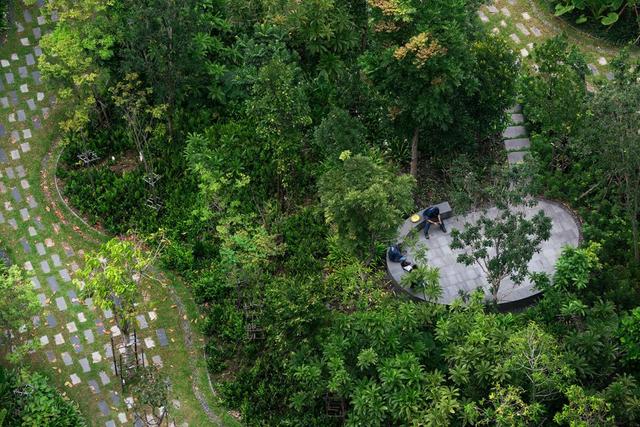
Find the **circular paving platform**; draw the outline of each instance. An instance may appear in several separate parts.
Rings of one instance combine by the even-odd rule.
[[[444,233],[436,226],[432,226],[429,233],[431,239],[426,239],[422,230],[418,232],[418,242],[415,246],[403,248],[407,253],[408,260],[414,262],[415,249],[423,244],[427,249],[427,264],[439,268],[442,295],[438,302],[444,304],[450,304],[460,296],[482,288],[489,301],[490,297],[489,286],[481,269],[476,265],[466,266],[457,262],[457,257],[462,251],[449,248],[452,241],[450,233],[453,229],[463,229],[466,223],[473,223],[482,215],[495,218],[499,212],[497,208],[490,208],[485,212],[473,212],[465,215],[455,216],[445,221],[448,233]],[[568,245],[576,247],[580,241],[580,226],[573,213],[560,204],[545,200],[538,200],[535,206],[517,208],[524,210],[526,217],[530,218],[542,209],[552,221],[551,238],[541,244],[539,251],[528,264],[530,272],[543,272],[553,276],[556,263],[563,248]],[[512,304],[530,299],[540,293],[528,279],[519,285],[515,284],[507,277],[502,283],[498,295],[498,305]],[[394,281],[399,285],[402,277],[406,273],[399,263],[393,263],[387,258],[387,268]],[[407,219],[400,228],[398,241],[403,242],[408,235],[417,228],[416,224]],[[413,298],[424,299],[420,291],[405,289]]]

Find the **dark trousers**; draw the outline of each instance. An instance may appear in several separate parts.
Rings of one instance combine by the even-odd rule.
[[[428,236],[428,233],[430,228],[432,224],[428,221],[425,221],[425,225],[424,230],[425,236]],[[440,229],[445,233],[446,233],[446,229],[444,223],[444,221],[441,221],[439,225]]]

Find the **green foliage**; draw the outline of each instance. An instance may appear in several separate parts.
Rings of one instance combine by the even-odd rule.
[[[81,291],[82,298],[92,298],[97,307],[114,312],[119,326],[127,336],[130,323],[135,314],[135,306],[141,297],[140,283],[144,272],[150,263],[150,258],[132,243],[115,238],[100,247],[98,251],[85,254],[84,261],[84,267],[76,273],[75,283]]]
[[[415,184],[413,178],[407,175],[397,176],[391,168],[378,155],[352,155],[345,151],[341,156],[342,164],[327,172],[320,181],[319,192],[327,223],[334,225],[343,244],[349,247],[361,256],[371,257],[377,242],[387,243],[394,239],[397,228],[405,214],[413,207],[412,194]]]
[[[18,336],[18,330],[24,326],[24,333],[31,325],[31,318],[39,312],[40,307],[31,283],[26,277],[24,271],[17,266],[6,267],[3,263],[0,263],[0,331],[0,341],[6,349],[10,349],[14,345],[18,345],[11,336]]]
[[[613,426],[617,425],[612,415],[610,415],[611,404],[601,397],[590,395],[577,385],[571,385],[565,392],[569,403],[564,406],[561,412],[557,413],[554,417],[554,421],[561,425],[568,425],[572,427],[605,426]]]
[[[11,426],[29,427],[38,426],[65,427],[83,427],[87,425],[81,415],[77,405],[59,393],[49,383],[46,377],[37,373],[31,373],[25,370],[14,373],[0,366],[0,426],[3,412]]]
[[[591,241],[587,246],[581,248],[565,247],[562,252],[560,257],[556,263],[556,270],[554,278],[554,284],[566,290],[571,290],[575,289],[580,290],[586,288],[593,273],[596,272],[602,268],[598,255],[601,248],[600,244]]]
[[[625,358],[631,361],[640,360],[640,308],[636,308],[626,315],[621,319],[620,340],[626,352]]]
[[[599,95],[589,101],[587,115],[590,125],[581,129],[573,142],[575,150],[582,156],[593,160],[593,166],[598,172],[597,185],[607,185],[612,182],[617,183],[614,193],[625,212],[631,226],[632,238],[632,251],[636,262],[640,262],[640,234],[637,216],[640,212],[640,147],[637,143],[637,131],[640,126],[640,86],[634,80],[622,80],[618,83],[605,86]]]
[[[516,284],[521,283],[529,275],[528,264],[534,254],[539,251],[540,244],[550,238],[551,220],[540,211],[530,219],[525,218],[524,214],[512,208],[499,209],[495,218],[491,218],[484,214],[474,224],[466,223],[463,231],[455,229],[451,231],[452,239],[451,248],[464,250],[457,258],[458,262],[467,265],[478,264],[482,269],[489,285],[493,302],[498,302],[501,282],[508,277]]]
[[[587,96],[585,77],[587,73],[586,61],[579,50],[575,46],[571,46],[566,37],[559,36],[549,40],[538,46],[533,52],[533,56],[539,68],[538,72],[529,74],[522,79],[522,90],[527,118],[535,132],[544,143],[544,148],[541,143],[537,145],[552,157],[550,161],[555,169],[563,170],[567,168],[569,163],[568,140],[581,125],[581,119],[584,113],[586,96]]]

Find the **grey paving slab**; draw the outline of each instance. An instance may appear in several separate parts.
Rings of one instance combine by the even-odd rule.
[[[88,329],[83,332],[85,339],[86,340],[88,344],[92,344],[95,340],[95,338],[92,330]]]
[[[528,152],[522,151],[515,151],[513,152],[509,152],[507,155],[507,160],[510,165],[513,165],[518,164],[524,162],[524,160]]]
[[[61,311],[65,311],[67,308],[67,306],[65,298],[61,296],[56,298],[56,304],[59,310]]]
[[[504,142],[505,148],[509,151],[528,149],[529,149],[531,144],[529,139],[527,138],[516,138],[518,139],[514,139],[506,140]]]
[[[55,254],[52,254],[51,258],[54,266],[56,267],[60,267],[62,264],[59,255]]]
[[[42,55],[42,50],[40,46],[35,46],[34,49],[34,53],[36,57],[38,57]]]
[[[83,350],[83,346],[80,341],[80,338],[76,335],[74,335],[70,337],[70,340],[76,353],[81,353]]]
[[[56,362],[56,357],[53,351],[46,350],[45,353],[49,362],[52,363]]]
[[[9,91],[8,94],[12,105],[15,106],[18,104],[18,99],[17,92],[15,91]]]
[[[148,328],[148,324],[144,315],[137,315],[136,318],[140,329],[144,329]]]
[[[18,109],[17,114],[18,121],[22,121],[21,122],[26,120],[26,114],[24,110],[19,110]]]
[[[35,27],[32,32],[36,40],[40,39],[42,36],[42,32],[41,28],[37,27]]]
[[[41,293],[37,294],[37,297],[41,306],[44,307],[47,305],[46,299],[47,301],[47,299],[44,293]]]
[[[439,268],[443,295],[439,303],[450,304],[463,292],[468,292],[478,288],[483,289],[489,300],[489,286],[482,271],[477,265],[465,266],[456,262],[457,255],[463,251],[449,249],[452,239],[450,233],[453,229],[463,230],[467,223],[474,223],[482,214],[490,218],[498,215],[497,208],[492,208],[485,212],[473,212],[466,215],[455,216],[445,221],[449,232],[445,234],[438,229],[430,232],[430,239],[426,240],[423,233],[418,233],[419,244],[428,248],[428,264]],[[562,206],[549,201],[539,200],[535,206],[524,209],[525,216],[531,217],[541,210],[552,219],[551,239],[542,243],[540,253],[535,254],[529,264],[529,270],[533,272],[544,272],[553,276],[555,265],[564,245],[575,246],[579,245],[580,229],[572,214]],[[500,303],[515,301],[539,293],[528,278],[520,285],[516,285],[509,279],[505,279],[501,285],[498,297]],[[389,272],[396,282],[400,283],[401,278],[406,273],[398,263],[386,262]],[[401,227],[400,242],[413,227],[409,220]],[[408,250],[409,261],[414,261],[412,250]],[[408,291],[418,298],[422,298],[422,294]]]
[[[17,230],[18,226],[17,225],[17,221],[13,218],[9,218],[7,222],[14,230]]]
[[[526,136],[527,133],[525,128],[522,126],[508,126],[503,132],[503,138],[510,139],[516,138],[522,136]]]
[[[518,113],[522,113],[523,109],[521,104],[517,104],[507,110],[507,112],[511,114]]]
[[[26,62],[27,65],[30,66],[35,65],[35,58],[33,54],[27,54],[25,58]]]
[[[0,162],[5,163],[8,161],[8,158],[5,151],[4,150],[0,148]]]
[[[51,270],[49,265],[48,262],[49,261],[44,260],[40,262],[40,266],[42,270],[45,274],[48,273],[50,273]]]
[[[87,382],[89,386],[92,393],[96,394],[100,393],[100,388],[96,380],[90,380]]]
[[[20,240],[20,244],[22,245],[23,250],[25,253],[29,253],[31,252],[31,248],[28,242],[25,238],[21,238]]]
[[[84,373],[90,372],[91,369],[88,361],[87,358],[83,358],[78,361]]]
[[[61,357],[65,365],[66,366],[70,366],[73,364],[73,360],[71,356],[68,352],[63,352],[61,355]]]
[[[30,280],[34,289],[40,289],[41,287],[41,285],[39,280],[36,276],[32,276]]]
[[[119,395],[113,391],[110,391],[110,398],[112,402],[113,406],[117,407],[120,406],[121,399]]]
[[[523,114],[519,113],[513,113],[515,114],[511,114],[511,120],[512,124],[516,124],[516,125],[524,123],[524,118]]]
[[[41,242],[40,242],[36,244],[36,248],[37,252],[40,256],[44,256],[46,253],[45,245]]]
[[[103,416],[108,416],[110,412],[110,410],[108,404],[104,401],[100,401],[98,404],[98,406]]]
[[[9,101],[8,97],[4,97],[0,98],[0,105],[4,108],[8,108],[9,106]]]
[[[4,125],[0,124],[0,136],[4,136],[6,133],[6,131]]]
[[[17,165],[15,168],[16,173],[19,178],[23,178],[26,176],[26,172],[23,165]]]
[[[47,282],[52,292],[56,293],[59,289],[59,286],[57,281],[54,276],[50,276],[48,277],[47,278]]]
[[[35,101],[32,99],[28,99],[27,102],[28,107],[31,111],[35,111],[37,107],[36,106]]]
[[[47,325],[52,328],[57,326],[57,321],[54,315],[52,314],[48,314],[47,317]]]
[[[110,379],[108,375],[103,371],[100,371],[99,374],[100,379],[103,385],[106,385],[110,383]]]
[[[67,269],[63,269],[59,271],[59,273],[64,282],[70,282],[71,280],[71,279],[70,275]]]
[[[20,77],[23,78],[23,79],[28,77],[29,75],[26,65],[18,68],[18,72]]]
[[[32,74],[33,79],[36,85],[37,83],[37,85],[41,84],[41,75],[39,71],[33,71]]]
[[[71,302],[75,305],[79,304],[79,300],[75,291],[73,290],[69,290],[67,294]]]
[[[10,73],[5,73],[5,77],[7,84],[11,85],[15,83],[15,81],[13,73],[9,72]]]
[[[22,201],[22,197],[17,187],[13,187],[12,189],[11,187],[11,193],[14,200],[18,203]]]
[[[24,22],[29,23],[31,23],[33,19],[31,14],[29,10],[28,9],[24,9],[23,14],[24,18]]]
[[[169,343],[165,330],[161,328],[156,331],[156,334],[158,338],[161,347],[162,346],[167,346],[170,344]]]

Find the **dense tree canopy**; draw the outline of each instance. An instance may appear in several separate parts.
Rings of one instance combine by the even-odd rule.
[[[435,425],[635,425],[640,419],[639,281],[637,216],[639,200],[637,63],[621,58],[618,82],[598,86],[597,97],[587,91],[584,58],[563,39],[548,40],[533,51],[538,70],[521,67],[505,42],[479,25],[476,0],[205,0],[50,0],[49,7],[59,10],[60,24],[42,40],[41,70],[48,84],[58,92],[59,108],[66,113],[59,130],[65,146],[58,172],[67,198],[108,233],[150,235],[162,228],[168,241],[161,262],[185,278],[201,311],[208,369],[220,398],[249,425]],[[415,302],[391,284],[385,272],[384,248],[396,240],[397,226],[415,209],[463,195],[468,205],[509,204],[522,200],[522,186],[531,184],[533,193],[569,203],[584,218],[584,245],[563,250],[555,277],[535,277],[544,294],[537,304],[515,313],[499,312],[475,292],[449,306]],[[505,276],[520,280],[529,273],[525,266],[551,231],[549,219],[542,214],[530,220],[506,210],[501,218],[482,222],[455,236],[457,247],[470,249],[461,262],[484,262],[495,297]],[[88,256],[78,278],[99,307],[118,310],[125,328],[140,298],[139,275],[150,263],[138,247],[115,239]],[[500,136],[517,88],[521,88],[536,167],[504,170],[504,148]],[[442,294],[438,270],[431,265],[428,251],[403,285],[434,302]],[[167,401],[167,384],[148,371],[149,389],[139,386],[140,405],[157,408]],[[93,149],[102,161],[88,167],[77,163],[78,153]],[[488,255],[493,244],[501,249],[497,256]]]

